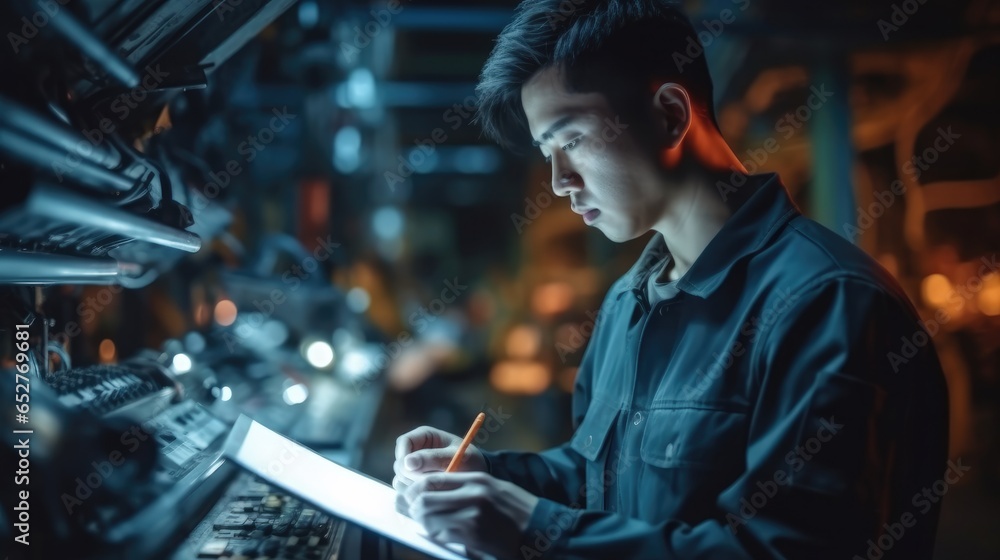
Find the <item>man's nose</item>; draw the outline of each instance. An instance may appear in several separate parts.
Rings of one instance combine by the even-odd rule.
[[[582,178],[569,166],[555,158],[552,159],[552,188],[555,195],[562,197],[568,196],[574,192],[582,189]]]

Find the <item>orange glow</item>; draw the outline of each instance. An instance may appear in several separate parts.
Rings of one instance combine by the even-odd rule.
[[[576,293],[572,285],[566,282],[550,282],[536,287],[532,296],[532,306],[534,313],[540,316],[552,316],[569,310],[573,303]]]
[[[897,258],[892,253],[884,253],[878,256],[879,263],[893,276],[899,278],[899,263]]]
[[[995,273],[991,273],[984,278],[984,285],[977,298],[977,303],[980,310],[983,314],[990,316],[995,316],[1000,315],[1000,274]]]
[[[541,333],[537,327],[529,325],[517,325],[508,333],[505,346],[507,355],[512,358],[530,359],[536,357],[541,346]]]
[[[568,393],[572,393],[573,392],[575,380],[578,372],[578,368],[574,367],[565,368],[560,371],[557,378],[557,383],[560,389]]]
[[[99,359],[101,363],[114,363],[116,359],[116,348],[114,342],[108,338],[101,341],[99,348]]]
[[[746,173],[746,169],[708,118],[699,107],[692,103],[692,112],[689,126],[677,146],[664,148],[661,153],[661,163],[668,169],[676,168],[685,157],[692,159],[713,170],[725,173],[735,170]]]
[[[941,274],[931,274],[922,280],[921,289],[922,299],[929,305],[936,308],[942,308],[948,300],[954,289],[951,283],[947,277]]]
[[[204,303],[203,302],[196,304],[194,316],[196,325],[203,326],[209,322],[210,318],[209,307]]]
[[[490,382],[495,389],[507,394],[518,395],[537,395],[544,391],[551,383],[551,371],[544,365],[538,362],[522,361],[512,361],[508,360],[496,363],[490,373]]]
[[[215,321],[222,326],[229,326],[235,322],[237,315],[237,309],[234,303],[229,300],[221,300],[215,305],[214,315]]]

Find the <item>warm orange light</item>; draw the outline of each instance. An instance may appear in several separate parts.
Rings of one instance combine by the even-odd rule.
[[[196,325],[203,326],[209,322],[210,318],[209,308],[204,302],[196,304],[195,309],[194,318]]]
[[[1000,315],[1000,274],[992,273],[984,277],[983,288],[979,293],[977,299],[977,304],[981,312],[986,315],[993,316]]]
[[[541,393],[551,385],[551,371],[544,365],[538,362],[522,361],[503,361],[495,364],[490,373],[490,382],[495,389],[504,393],[518,395],[536,395]]]
[[[116,359],[116,347],[113,341],[109,339],[103,339],[99,346],[99,359],[101,363],[113,363]]]
[[[899,278],[899,262],[895,255],[888,253],[882,253],[878,258],[879,263],[893,276]]]
[[[217,323],[222,326],[229,326],[235,322],[237,315],[237,309],[234,303],[229,300],[220,300],[216,305],[214,311],[214,318]]]
[[[569,310],[575,297],[575,289],[568,282],[550,282],[536,287],[532,296],[532,306],[533,310],[537,315],[544,316],[552,316]]]
[[[560,371],[557,378],[557,384],[562,390],[568,393],[573,393],[575,381],[578,371],[578,367],[568,367],[570,368],[565,368]]]
[[[506,341],[506,352],[508,357],[513,358],[529,359],[537,356],[541,345],[541,334],[539,330],[536,326],[528,325],[517,325],[508,333]]]
[[[929,305],[936,308],[943,308],[954,290],[953,286],[948,278],[941,274],[932,274],[924,278],[921,285],[921,292],[923,300]]]

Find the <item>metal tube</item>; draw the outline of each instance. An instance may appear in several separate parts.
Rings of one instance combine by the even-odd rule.
[[[0,128],[0,149],[19,160],[58,175],[68,174],[85,185],[109,193],[125,192],[133,190],[135,180],[116,172],[82,159],[74,163],[68,159],[70,154],[64,153],[54,146],[25,135],[22,131]]]
[[[41,253],[30,253],[0,249],[0,282],[19,284],[73,283],[87,283],[110,284],[119,274],[118,263],[111,259],[96,259]]]
[[[126,87],[133,88],[139,85],[140,77],[137,71],[124,59],[119,56],[105,45],[100,39],[93,34],[66,9],[60,9],[50,15],[51,27],[104,69],[109,75]],[[37,1],[32,4],[42,10]]]
[[[192,253],[197,252],[201,246],[201,239],[195,234],[152,221],[143,217],[90,199],[68,190],[51,185],[37,185],[25,205],[25,210],[32,215],[92,227],[129,238]]]
[[[5,96],[0,95],[0,125],[5,125],[53,144],[67,153],[75,153],[82,158],[90,160],[96,164],[111,168],[116,167],[120,164],[121,158],[119,154],[105,145],[92,143],[74,130],[57,121],[45,117]],[[88,150],[81,149],[81,145],[92,148]]]

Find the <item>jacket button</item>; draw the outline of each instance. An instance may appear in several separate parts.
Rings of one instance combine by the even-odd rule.
[[[633,418],[633,421],[634,425],[638,425],[642,422],[642,417],[641,412],[636,412]]]
[[[672,442],[667,445],[666,450],[666,455],[667,459],[672,459],[672,458],[674,451],[674,445]]]
[[[585,440],[584,443],[584,447],[588,447],[592,445],[593,439],[592,435],[588,435]]]

